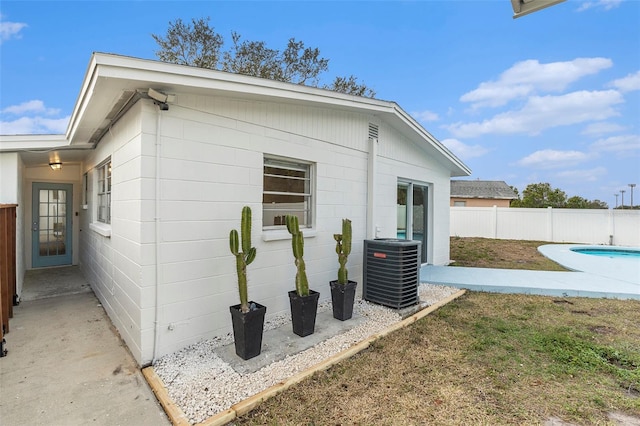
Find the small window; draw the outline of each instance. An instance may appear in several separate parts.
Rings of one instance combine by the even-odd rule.
[[[267,229],[272,228],[280,228],[286,225],[284,219],[286,215],[294,215],[298,216],[300,227],[312,227],[312,164],[291,160],[276,159],[265,157],[264,162],[263,185],[263,227]]]
[[[454,206],[457,207],[465,207],[466,205],[466,201],[454,201]]]
[[[98,174],[97,185],[97,221],[110,224],[111,217],[110,213],[111,207],[111,160],[109,159],[97,167]]]
[[[82,203],[83,207],[88,205],[88,194],[89,190],[88,185],[88,173],[84,173],[83,175],[82,182]]]

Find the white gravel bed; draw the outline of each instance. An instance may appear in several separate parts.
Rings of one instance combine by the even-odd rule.
[[[182,410],[192,424],[199,423],[216,414],[228,409],[233,405],[278,383],[342,351],[401,320],[400,316],[395,310],[357,299],[353,311],[367,319],[362,324],[297,354],[271,364],[253,373],[239,374],[233,368],[214,353],[214,348],[233,343],[233,338],[231,334],[224,337],[203,341],[157,360],[153,367],[156,373],[163,381],[171,398]],[[422,283],[419,287],[419,297],[422,304],[429,306],[457,292],[457,288]],[[276,328],[290,322],[290,314],[284,313],[278,316],[270,318],[265,324],[265,330]],[[331,301],[319,304],[318,311],[331,310]]]

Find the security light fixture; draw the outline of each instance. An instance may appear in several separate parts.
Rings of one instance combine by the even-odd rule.
[[[62,167],[62,163],[60,162],[50,162],[49,165],[50,166],[52,170],[60,170]]]
[[[511,0],[512,6],[514,13],[513,17],[514,19],[537,11],[563,2],[566,0]]]

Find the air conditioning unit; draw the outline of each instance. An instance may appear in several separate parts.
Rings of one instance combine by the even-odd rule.
[[[421,241],[390,239],[364,240],[363,299],[369,301],[397,309],[403,308],[417,304],[419,300],[418,295],[418,289],[420,278]]]

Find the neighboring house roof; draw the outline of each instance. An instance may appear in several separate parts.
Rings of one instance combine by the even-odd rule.
[[[461,180],[451,180],[451,197],[460,198],[502,199],[516,199],[517,197],[514,191],[503,181]]]
[[[19,151],[43,144],[52,149],[51,139],[61,138],[57,148],[81,149],[94,147],[113,124],[134,104],[141,98],[148,98],[147,90],[152,89],[168,94],[195,94],[239,97],[251,101],[272,101],[324,107],[373,115],[397,130],[410,141],[419,145],[430,155],[436,155],[452,176],[468,176],[472,171],[458,158],[419,124],[396,103],[335,92],[329,90],[213,70],[103,53],[93,53],[65,135],[55,136],[32,135],[28,136],[0,136],[0,151]]]

